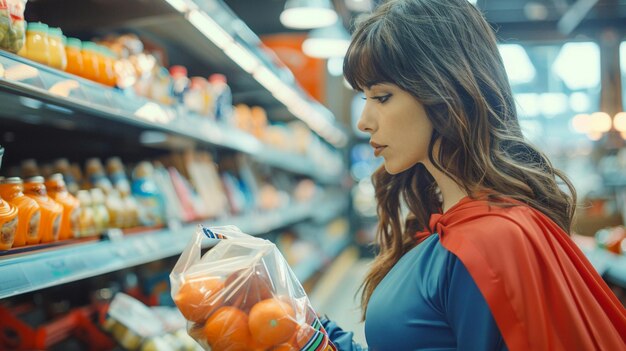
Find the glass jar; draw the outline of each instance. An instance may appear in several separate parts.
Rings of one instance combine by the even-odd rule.
[[[81,52],[82,48],[82,43],[79,39],[75,38],[68,38],[66,43],[65,50],[67,58],[67,65],[65,70],[66,72],[80,76],[84,76],[84,66],[82,54]]]
[[[48,33],[49,51],[49,55],[50,59],[49,64],[52,67],[60,70],[64,70],[67,66],[67,56],[65,51],[65,47],[63,43],[63,34],[61,28],[49,28]]]
[[[48,36],[48,25],[38,22],[34,22],[32,23],[28,23],[26,35],[25,48],[20,51],[23,56],[31,60],[38,62],[42,64],[49,65],[50,61],[50,48]]]

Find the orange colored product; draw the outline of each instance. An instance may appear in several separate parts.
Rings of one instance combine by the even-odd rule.
[[[41,242],[45,243],[57,241],[59,237],[60,227],[63,210],[63,206],[52,199],[47,195],[47,191],[44,182],[44,178],[40,176],[36,176],[25,180],[24,187],[24,194],[37,201],[41,209],[41,222],[40,226]]]
[[[273,297],[273,291],[272,284],[266,269],[261,264],[257,266],[235,272],[228,276],[225,283],[228,294],[227,304],[237,307],[247,312],[256,304],[259,302]]]
[[[251,343],[251,336],[248,327],[248,316],[242,311],[234,307],[226,306],[218,309],[206,322],[204,328],[205,336],[213,351],[248,351]]]
[[[99,57],[97,54],[97,44],[88,41],[83,43],[81,52],[83,63],[83,77],[97,82],[100,81],[99,61]]]
[[[103,84],[114,88],[117,84],[117,79],[115,71],[115,62],[116,64],[115,54],[111,50],[106,47],[100,47],[101,53],[100,71],[102,72],[101,77]]]
[[[50,57],[48,35],[48,25],[38,22],[32,22],[28,23],[24,47],[20,52],[24,57],[43,64],[48,65],[50,61]]]
[[[80,76],[84,76],[84,66],[82,54],[81,52],[82,48],[82,43],[79,39],[75,38],[68,38],[65,48],[67,60],[66,72]]]
[[[13,245],[14,240],[18,222],[18,212],[17,208],[13,206],[9,203],[5,201],[0,197],[0,250],[6,250],[10,249]]]
[[[65,70],[67,63],[67,56],[65,50],[65,46],[63,42],[63,34],[61,28],[54,28],[50,27],[48,31],[49,53],[49,65],[54,68],[61,70]]]
[[[77,233],[79,209],[80,204],[78,200],[68,192],[62,173],[56,173],[49,177],[45,183],[49,196],[54,200],[63,206],[63,213],[61,221],[61,226],[59,236],[59,240],[65,240],[75,237]]]
[[[294,309],[286,302],[276,298],[271,298],[257,303],[251,310],[249,316],[249,328],[253,338],[262,345],[268,347],[284,343],[290,340],[296,331],[298,326]]]
[[[199,323],[203,323],[215,309],[222,305],[223,301],[223,295],[224,281],[219,277],[204,277],[185,281],[181,286],[178,292],[174,298],[175,303],[183,315],[187,320]]]
[[[283,344],[281,344],[271,349],[271,351],[300,351],[300,348],[299,348],[287,343]]]
[[[40,239],[40,234],[39,230],[41,215],[39,204],[34,200],[24,195],[23,190],[23,183],[21,179],[17,177],[5,178],[0,183],[0,196],[18,209],[18,223],[13,247],[20,247],[26,245],[31,245],[39,243]]]

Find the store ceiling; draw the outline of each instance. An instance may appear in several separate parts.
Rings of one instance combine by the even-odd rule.
[[[580,34],[591,36],[595,36],[598,30],[609,26],[626,30],[626,0],[477,0],[477,5],[485,14],[489,22],[497,28],[499,36],[507,39],[512,38],[528,41],[560,40]],[[278,20],[286,0],[224,0],[227,5],[249,25],[254,32],[260,35],[290,32],[294,31],[284,27]],[[343,19],[345,26],[349,27],[353,19],[358,13],[349,9],[358,1],[352,0],[333,0],[334,6]],[[375,5],[384,1],[381,0],[360,0],[360,2],[368,2]],[[584,18],[580,21],[576,20],[579,15]],[[559,30],[559,21],[563,27]]]

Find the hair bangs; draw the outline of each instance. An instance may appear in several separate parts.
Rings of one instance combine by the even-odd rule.
[[[389,72],[389,63],[392,59],[389,55],[389,46],[385,44],[381,35],[383,30],[381,21],[382,19],[365,23],[359,26],[344,58],[344,76],[348,82],[355,90],[360,91],[370,87],[375,84],[386,82],[390,83],[394,83],[391,72]]]

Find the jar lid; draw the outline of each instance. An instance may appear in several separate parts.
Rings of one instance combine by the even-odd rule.
[[[63,34],[62,30],[60,28],[56,27],[49,27],[48,31],[48,35],[60,38],[62,38]]]
[[[49,29],[48,25],[40,22],[29,22],[27,26],[27,31],[36,31],[44,33],[47,33]]]
[[[83,45],[82,44],[81,40],[76,38],[70,37],[68,38],[67,39],[67,44],[65,44],[69,47],[73,47],[76,48],[81,49]]]
[[[0,184],[23,184],[23,182],[21,178],[17,177],[10,177],[8,178],[2,178],[4,179],[0,180]]]
[[[60,173],[56,173],[51,175],[48,177],[48,180],[55,181],[60,181],[64,180],[63,175]]]
[[[44,183],[44,177],[40,176],[35,176],[33,177],[32,177],[25,179],[25,183]]]
[[[90,41],[86,41],[82,43],[82,46],[83,50],[87,50],[96,52],[97,50],[98,52],[98,45],[95,43]]]

